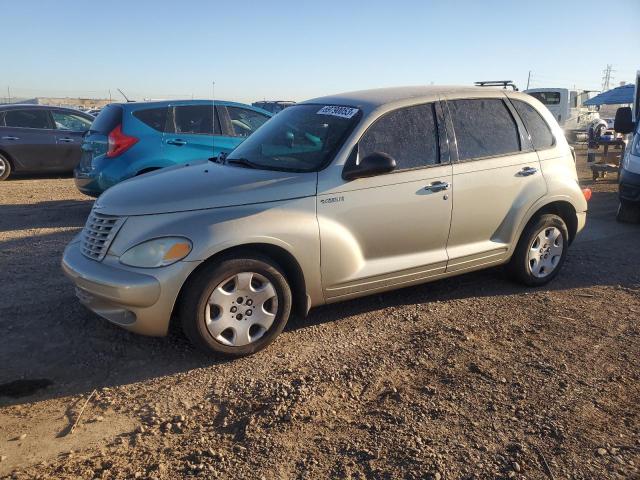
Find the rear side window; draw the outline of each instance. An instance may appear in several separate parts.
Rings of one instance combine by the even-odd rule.
[[[454,127],[457,144],[459,160],[465,160],[509,154],[520,151],[520,142],[518,130],[515,121],[504,102],[500,99],[462,99],[447,102]]]
[[[185,106],[176,106],[174,110],[174,128],[175,133],[204,134],[209,135],[213,133],[220,134],[220,125],[216,108],[215,121],[215,132],[213,126],[214,122],[213,107],[210,105],[187,105]]]
[[[545,92],[526,92],[530,95],[537,99],[545,105],[560,105],[561,96],[560,92],[547,91]]]
[[[235,136],[246,137],[250,135],[269,119],[269,117],[263,114],[248,109],[228,106],[227,109],[232,127]]]
[[[157,131],[162,132],[166,130],[168,107],[163,107],[159,108],[153,108],[135,111],[133,115],[145,124],[150,127]]]
[[[396,160],[397,170],[417,168],[439,163],[437,127],[433,103],[400,109],[386,114],[375,122],[365,133],[359,143],[359,155],[361,159],[374,152],[380,152],[388,154]]]
[[[554,138],[549,126],[536,109],[526,102],[515,100],[511,100],[518,114],[522,119],[529,134],[533,145],[536,150],[540,150],[548,148],[554,145]]]
[[[9,110],[5,112],[4,123],[7,127],[40,129],[50,129],[52,128],[48,112],[47,110],[39,109],[35,109],[31,110]]]
[[[123,110],[121,106],[117,105],[109,105],[104,108],[101,111],[94,120],[89,131],[107,135],[117,126],[122,123],[122,116]]]

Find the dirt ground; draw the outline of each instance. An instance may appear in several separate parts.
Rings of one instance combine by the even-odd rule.
[[[581,479],[640,478],[640,260],[640,226],[615,223],[617,185],[614,177],[593,184],[582,154],[578,159],[583,184],[593,189],[587,228],[570,249],[562,274],[548,287],[531,290],[509,282],[498,268],[313,310],[307,319],[293,319],[283,334],[267,350],[249,358],[224,362],[199,355],[177,331],[166,338],[148,338],[130,334],[84,309],[75,298],[73,286],[64,278],[59,265],[64,245],[80,230],[93,202],[76,191],[71,178],[22,178],[0,183],[0,478],[231,478],[528,479]]]

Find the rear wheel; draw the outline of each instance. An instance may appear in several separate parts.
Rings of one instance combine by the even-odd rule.
[[[291,311],[292,297],[291,290],[283,273],[279,266],[269,258],[251,255],[241,258],[230,258],[207,266],[197,274],[187,285],[181,304],[181,317],[183,329],[188,338],[200,349],[210,353],[217,353],[229,356],[243,356],[252,354],[268,346],[283,329],[287,322]]]
[[[8,159],[2,155],[0,155],[0,181],[5,180],[10,176],[11,172],[11,165]]]
[[[617,212],[616,217],[616,221],[623,223],[635,223],[640,222],[640,205],[636,204],[632,204],[628,202],[620,201]]]
[[[568,246],[568,230],[564,221],[559,216],[551,214],[543,214],[532,220],[524,230],[508,265],[508,270],[514,279],[529,286],[539,286],[548,283],[557,275],[565,260]]]

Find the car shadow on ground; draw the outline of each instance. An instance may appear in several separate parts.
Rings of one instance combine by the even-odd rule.
[[[31,204],[0,204],[0,232],[6,232],[30,229],[47,228],[83,227],[93,204],[93,199],[85,200],[66,200],[48,201]]]
[[[102,387],[112,387],[166,376],[198,368],[209,367],[230,361],[205,355],[195,351],[175,325],[167,338],[150,338],[132,334],[101,319],[84,308],[75,297],[73,287],[63,276],[58,263],[65,245],[82,225],[90,207],[90,202],[41,202],[46,206],[53,203],[61,212],[58,220],[46,215],[36,220],[35,225],[78,227],[64,231],[0,241],[0,282],[3,286],[5,299],[0,305],[0,364],[0,405],[26,404],[41,400],[78,394]],[[590,214],[585,235],[571,247],[562,273],[548,286],[532,289],[511,282],[500,267],[313,309],[306,318],[294,317],[286,328],[288,332],[343,320],[364,313],[378,313],[382,322],[387,308],[407,305],[426,306],[430,303],[495,296],[500,297],[574,289],[577,295],[588,294],[591,287],[640,284],[640,274],[635,263],[628,261],[628,249],[640,243],[640,225],[620,225],[615,220],[616,194],[595,192],[593,201],[599,202]],[[33,227],[33,220],[20,218],[20,206],[14,206],[11,230],[17,229],[16,224]],[[601,275],[598,267],[603,261],[610,262],[609,274]],[[277,344],[259,354],[267,357],[278,353]],[[43,208],[37,204],[22,210]],[[1,230],[10,225],[3,222]]]

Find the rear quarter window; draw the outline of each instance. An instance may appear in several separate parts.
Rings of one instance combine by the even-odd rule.
[[[520,136],[515,121],[502,99],[464,99],[447,101],[455,132],[459,160],[466,160],[510,154],[520,152]]]
[[[553,146],[555,142],[554,137],[549,126],[537,110],[533,106],[523,101],[511,100],[518,114],[522,119],[529,134],[533,145],[536,150],[541,150],[549,148]]]
[[[108,105],[103,109],[93,121],[90,131],[107,135],[109,133],[119,124],[121,124],[123,111],[122,107],[118,105]]]
[[[132,115],[148,126],[159,132],[164,132],[168,130],[166,129],[167,123],[168,107],[162,107],[158,108],[153,108],[135,111]]]

